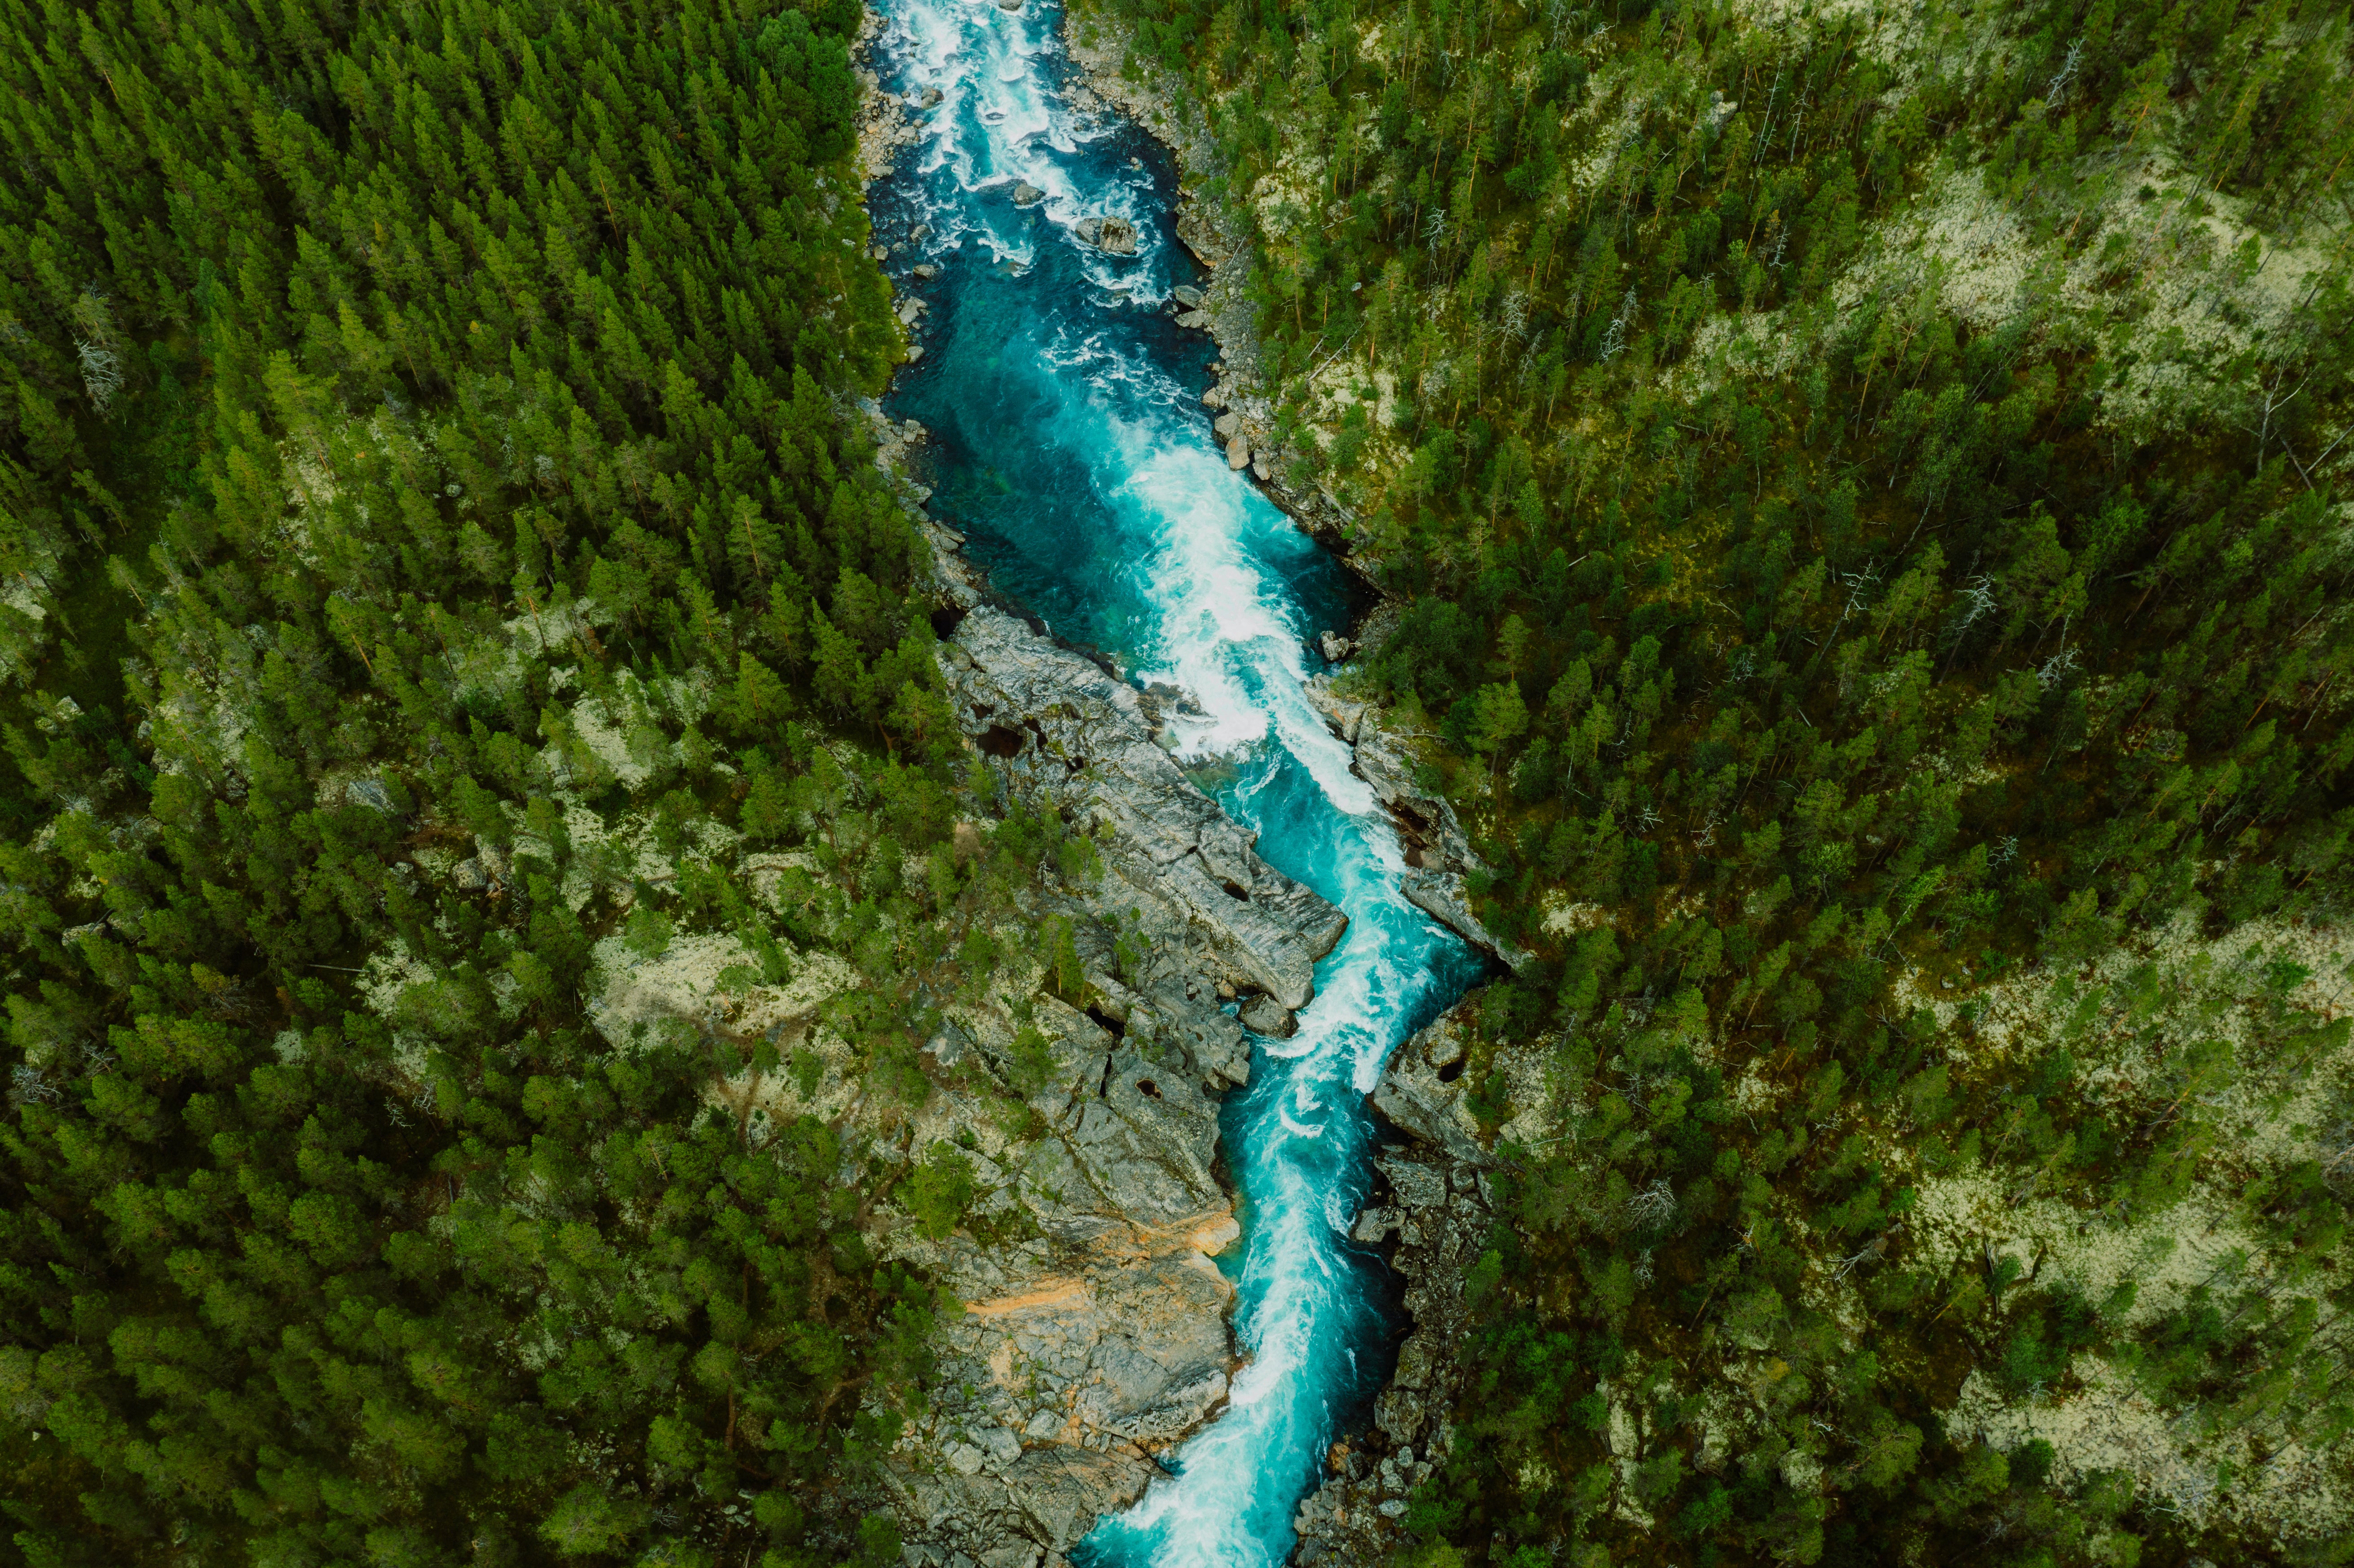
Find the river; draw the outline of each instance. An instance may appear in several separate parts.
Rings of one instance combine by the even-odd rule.
[[[1274,1564],[1289,1554],[1292,1516],[1336,1435],[1363,1418],[1394,1359],[1393,1276],[1346,1232],[1369,1192],[1374,1128],[1363,1102],[1392,1049],[1459,995],[1481,970],[1479,957],[1399,895],[1404,857],[1392,825],[1301,689],[1322,662],[1307,645],[1319,630],[1345,627],[1352,603],[1346,572],[1225,461],[1200,399],[1215,350],[1207,336],[1177,328],[1165,309],[1173,285],[1201,280],[1173,229],[1176,181],[1164,150],[1115,111],[1085,112],[1073,100],[1058,7],[1034,0],[1010,13],[991,0],[881,0],[885,29],[869,58],[888,92],[942,95],[919,119],[923,137],[870,192],[879,241],[901,245],[889,265],[902,290],[928,301],[922,360],[898,376],[887,408],[928,428],[935,446],[933,514],[962,531],[997,588],[1066,639],[1110,653],[1135,682],[1180,687],[1199,709],[1175,726],[1177,758],[1258,841],[1261,856],[1343,908],[1351,920],[1290,1039],[1254,1040],[1252,1083],[1225,1101],[1221,1132],[1244,1234],[1224,1266],[1237,1285],[1235,1331],[1248,1358],[1225,1412],[1166,1461],[1172,1474],[1087,1537],[1076,1555],[1087,1566]],[[1108,215],[1135,225],[1138,254],[1111,257],[1078,238],[1079,221]],[[1017,180],[1045,193],[1043,201],[1016,206]]]

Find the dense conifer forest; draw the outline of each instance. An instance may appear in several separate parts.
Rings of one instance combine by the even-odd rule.
[[[1466,1003],[1468,1104],[1495,1147],[1498,1224],[1466,1271],[1451,1444],[1402,1519],[1408,1568],[1689,1563],[2098,1565],[2354,1562],[2354,811],[2349,407],[2354,389],[2354,21],[2327,1],[1084,0],[1070,19],[1216,149],[1194,195],[1237,216],[1288,482],[1324,493],[1387,603],[1339,687],[1409,736],[1479,844],[1478,914],[1531,959]],[[960,738],[937,662],[928,544],[858,408],[905,355],[855,168],[857,0],[9,5],[0,184],[0,952],[8,1098],[0,1126],[0,1559],[14,1563],[896,1563],[901,1545],[874,1472],[923,1401],[945,1292],[870,1244],[883,1209],[928,1235],[988,1231],[958,1150],[862,1151],[832,1119],[769,1117],[764,1082],[916,1107],[943,1007],[1091,1001],[1070,931],[1037,898],[1095,875],[1092,843],[1005,789]]]
[[[1045,865],[1086,865],[1087,846],[973,784],[938,688],[919,538],[854,410],[902,351],[852,168],[856,0],[823,5],[10,5],[0,198],[0,479],[6,763],[0,767],[0,952],[9,1073],[0,1216],[0,1560],[28,1564],[214,1563],[897,1563],[896,1529],[859,1487],[917,1393],[936,1291],[871,1255],[860,1225],[887,1189],[928,1228],[955,1224],[970,1191],[952,1151],[895,1171],[851,1161],[833,1127],[714,1100],[710,1085],[818,1075],[814,1023],[732,1020],[730,996],[811,994],[874,1097],[924,1095],[913,1055],[935,998],[1068,979],[1051,928],[1005,918]],[[631,1014],[594,976],[682,974],[716,1026]]]
[[[1477,1308],[1448,1460],[1407,1516],[1418,1563],[2346,1562],[2350,1552],[2347,1202],[2354,1184],[2346,904],[2354,813],[2347,436],[2354,299],[2349,14],[2327,2],[1996,0],[1992,4],[1088,0],[1073,26],[1216,154],[1193,164],[1198,198],[1240,214],[1257,253],[1250,287],[1291,479],[1347,512],[1352,549],[1401,609],[1341,687],[1436,737],[1427,763],[1480,842],[1479,915],[1535,960],[1479,995],[1470,1102],[1507,1151],[1510,1212],[1467,1282]]]

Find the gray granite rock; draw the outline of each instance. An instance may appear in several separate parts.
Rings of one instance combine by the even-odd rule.
[[[1306,691],[1334,733],[1352,745],[1354,771],[1369,784],[1396,821],[1410,869],[1400,888],[1405,899],[1518,971],[1532,960],[1529,952],[1490,933],[1470,908],[1462,874],[1481,866],[1445,796],[1418,781],[1415,759],[1401,738],[1386,733],[1378,709],[1337,697],[1325,676],[1309,680]]]
[[[1270,867],[1254,852],[1254,836],[1236,827],[1161,748],[1134,689],[992,607],[983,605],[968,613],[955,631],[946,668],[962,724],[1009,775],[1058,805],[1069,819],[1100,833],[1110,872],[1141,898],[1182,910],[1235,981],[1266,991],[1294,1010],[1313,995],[1312,965],[1338,943],[1347,917],[1314,892]]]
[[[1267,1037],[1288,1038],[1296,1032],[1297,1022],[1292,1012],[1271,996],[1258,995],[1246,999],[1239,1010],[1240,1022],[1254,1033]]]
[[[949,531],[926,524],[942,590],[966,613],[941,654],[962,726],[1012,793],[1057,810],[1098,843],[1107,874],[1051,895],[1073,920],[1088,987],[1086,1012],[1044,996],[1031,1022],[1047,1042],[1048,1063],[1027,1099],[1045,1130],[1010,1141],[983,1106],[968,1114],[940,1092],[902,1135],[910,1150],[946,1137],[965,1144],[986,1213],[1023,1211],[1029,1240],[982,1245],[961,1234],[938,1244],[899,1232],[887,1250],[919,1264],[969,1307],[935,1331],[935,1404],[902,1438],[882,1471],[910,1551],[930,1565],[1038,1551],[1051,1566],[1101,1515],[1130,1504],[1160,1469],[1160,1458],[1216,1414],[1241,1364],[1227,1320],[1235,1292],[1211,1258],[1239,1234],[1216,1174],[1217,1092],[1249,1079],[1249,1039],[1220,1003],[1238,992],[1306,1001],[1315,961],[1339,941],[1346,918],[1310,890],[1280,875],[1155,742],[1156,715],[1182,703],[1147,697],[988,603]],[[960,1073],[983,1068],[1011,1082],[1011,1025],[960,1015],[933,1058]]]

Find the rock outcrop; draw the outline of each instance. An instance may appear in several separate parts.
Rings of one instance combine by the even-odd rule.
[[[1383,1189],[1355,1221],[1352,1238],[1370,1245],[1396,1242],[1390,1260],[1409,1281],[1405,1304],[1414,1322],[1390,1383],[1376,1399],[1373,1429],[1334,1446],[1327,1481],[1300,1504],[1294,1524],[1300,1539],[1293,1562],[1338,1568],[1388,1563],[1406,1542],[1399,1525],[1411,1495],[1451,1449],[1455,1435],[1447,1416],[1460,1389],[1459,1348],[1469,1326],[1463,1280],[1494,1220],[1487,1171],[1493,1163],[1460,1099],[1465,1044],[1452,1011],[1397,1049],[1372,1096],[1375,1108],[1410,1136],[1407,1143],[1375,1156]]]
[[[1049,1082],[1029,1098],[1046,1131],[1019,1141],[985,1139],[979,1110],[945,1093],[919,1117],[911,1142],[966,1133],[985,1214],[1015,1219],[985,1243],[960,1234],[938,1245],[911,1240],[893,1249],[930,1270],[969,1306],[934,1336],[936,1399],[925,1418],[904,1436],[884,1469],[913,1563],[1053,1561],[1107,1512],[1132,1503],[1160,1468],[1155,1455],[1189,1435],[1222,1405],[1238,1364],[1226,1319],[1234,1291],[1210,1257],[1239,1234],[1230,1204],[1214,1175],[1217,1107],[1166,1050],[1140,1045],[1050,998],[1034,1021],[1055,1054]],[[948,1066],[968,1049],[1001,1061],[1006,1043],[983,1029],[946,1031],[931,1048]]]
[[[1404,897],[1517,971],[1532,960],[1528,952],[1488,931],[1471,909],[1463,874],[1481,866],[1449,803],[1439,791],[1423,787],[1416,778],[1416,761],[1402,739],[1384,729],[1379,708],[1338,696],[1327,677],[1317,676],[1306,683],[1307,693],[1334,734],[1352,747],[1353,770],[1369,784],[1397,823],[1409,868],[1400,885]]]
[[[1133,256],[1139,252],[1139,238],[1135,228],[1126,220],[1116,216],[1086,217],[1074,226],[1074,231],[1082,241],[1112,255]]]
[[[981,1101],[938,1091],[902,1140],[909,1153],[947,1142],[964,1150],[992,1236],[928,1242],[902,1231],[887,1250],[922,1266],[970,1306],[936,1333],[935,1404],[903,1437],[883,1470],[913,1565],[1055,1564],[1100,1516],[1135,1501],[1171,1450],[1221,1410],[1239,1364],[1227,1318],[1234,1292],[1212,1258],[1240,1234],[1215,1171],[1218,1093],[1250,1077],[1246,1028],[1278,1034],[1313,992],[1312,967],[1346,929],[1339,910],[1260,861],[1245,834],[1155,745],[1154,702],[990,602],[950,531],[927,524],[941,590],[961,614],[941,653],[960,723],[1011,788],[1095,834],[1107,872],[1096,885],[1060,895],[1076,928],[1092,1004],[1086,1012],[1045,998],[1033,1018],[1054,1058],[1045,1084],[1027,1099],[1037,1123],[1016,1139]],[[1013,1078],[1010,1027],[989,1016],[959,1017],[927,1047],[946,1073],[980,1069],[1002,1086]]]
[[[1215,979],[1234,989],[1264,991],[1294,1011],[1313,996],[1312,965],[1338,943],[1347,918],[1320,896],[1265,863],[1253,848],[1256,837],[1235,825],[1153,740],[1153,726],[1136,690],[992,606],[978,604],[964,616],[944,650],[949,683],[961,719],[983,752],[1099,837],[1118,887],[1104,895],[1124,912],[1150,904],[1164,919],[1173,911],[1203,942]]]

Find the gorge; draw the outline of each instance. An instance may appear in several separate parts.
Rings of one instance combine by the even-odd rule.
[[[1163,743],[1275,865],[1344,911],[1348,929],[1315,969],[1313,1001],[1296,993],[1244,1015],[1257,1029],[1248,1086],[1229,1092],[1218,1120],[1243,1231],[1220,1263],[1236,1285],[1233,1328],[1246,1358],[1220,1415],[1177,1451],[1136,1507],[1100,1524],[1076,1553],[1091,1564],[1279,1563],[1290,1550],[1292,1513],[1346,1417],[1363,1417],[1384,1374],[1383,1265],[1347,1234],[1371,1188],[1372,1122],[1363,1104],[1390,1051],[1476,978],[1481,959],[1400,893],[1410,864],[1383,803],[1308,692],[1317,633],[1347,623],[1350,596],[1342,570],[1232,467],[1198,399],[1211,350],[1167,308],[1194,267],[1174,234],[1172,175],[1140,132],[1071,94],[1054,8],[908,3],[893,5],[872,59],[887,88],[928,114],[918,150],[870,194],[879,230],[927,327],[918,362],[898,378],[890,408],[930,432],[934,515],[957,526],[994,588],[1066,641],[1101,652],[1152,705]]]

